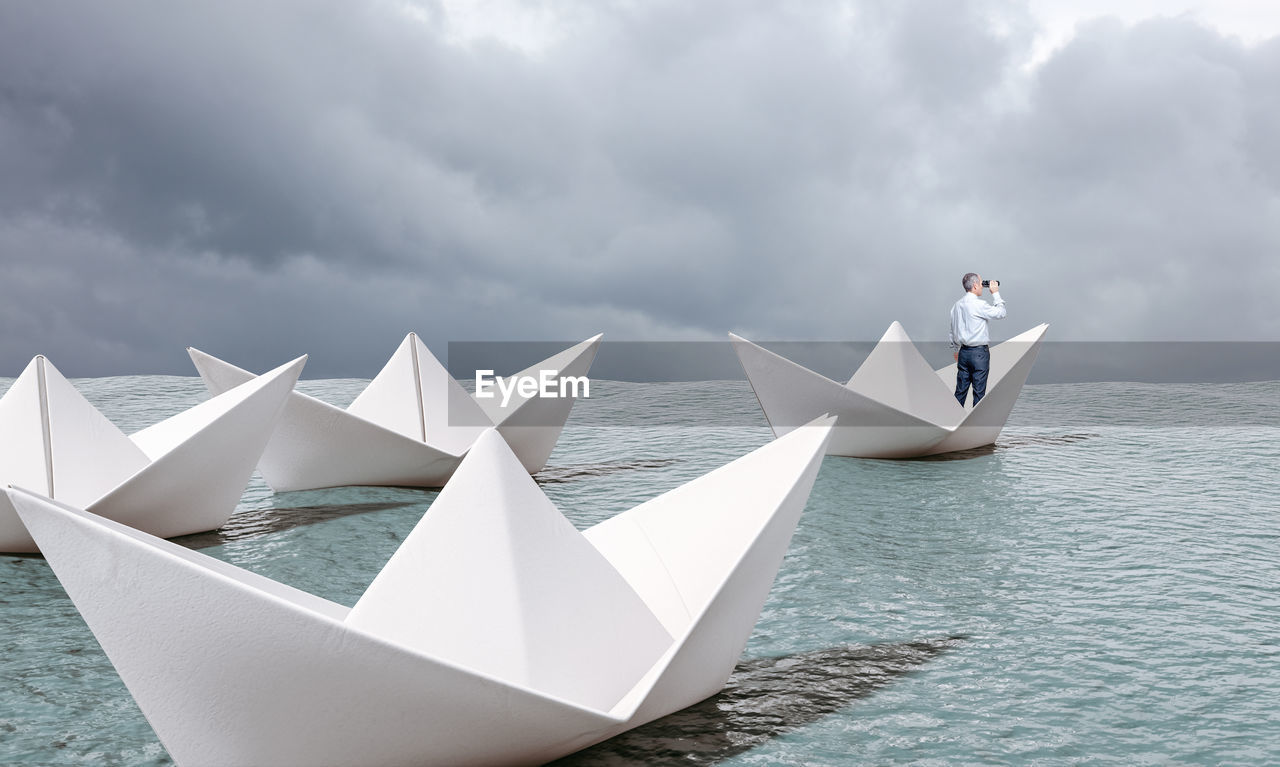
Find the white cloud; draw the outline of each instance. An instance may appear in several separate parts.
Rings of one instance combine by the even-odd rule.
[[[572,32],[576,20],[587,10],[572,2],[555,2],[535,0],[440,0],[447,39],[456,44],[471,45],[482,42],[497,42],[530,55],[538,55],[561,41]]]
[[[1117,18],[1129,24],[1153,18],[1180,18],[1194,21],[1227,36],[1237,36],[1244,44],[1253,44],[1280,35],[1280,4],[1255,0],[1028,0],[1033,15],[1041,25],[1030,64],[1040,64],[1074,37],[1076,28],[1080,23],[1103,17]]]

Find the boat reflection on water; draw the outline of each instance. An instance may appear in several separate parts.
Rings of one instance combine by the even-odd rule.
[[[557,767],[653,765],[713,765],[743,753],[781,735],[813,723],[868,696],[965,641],[963,635],[946,638],[888,644],[838,646],[776,657],[744,660],[738,664],[722,692],[699,703],[552,763]]]

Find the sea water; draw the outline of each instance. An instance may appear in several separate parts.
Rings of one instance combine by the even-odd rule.
[[[1027,386],[996,447],[928,460],[888,461],[828,457],[742,661],[722,694],[564,760],[565,764],[883,765],[888,764],[1280,764],[1280,382],[1209,385],[1111,384]],[[0,765],[160,765],[171,761],[42,557],[0,555]],[[644,384],[592,381],[591,399],[579,402],[539,484],[574,523],[583,529],[762,445],[772,438],[746,381]],[[353,488],[274,494],[255,476],[229,524],[219,531],[177,539],[186,546],[344,604],[352,605],[437,495],[432,489]],[[126,431],[136,430],[204,399],[198,378],[148,376],[77,380],[77,387]],[[302,381],[301,390],[343,406],[365,386],[365,380]]]

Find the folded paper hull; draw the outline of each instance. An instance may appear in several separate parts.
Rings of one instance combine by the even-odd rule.
[[[0,425],[7,426],[5,444],[0,450],[0,481],[30,487],[98,514],[164,538],[220,528],[234,511],[281,410],[305,362],[305,356],[131,436],[124,435],[77,392],[45,358],[37,357],[0,402]],[[0,499],[0,552],[35,552],[38,548],[7,500]]]
[[[448,480],[473,442],[484,431],[496,425],[530,474],[541,470],[557,442],[575,398],[516,397],[504,409],[499,401],[477,400],[452,379],[419,338],[411,332],[367,389],[345,410],[296,391],[289,396],[276,429],[257,466],[265,481],[277,492],[349,485],[374,485],[440,487]],[[254,378],[254,374],[198,350],[189,349],[190,356],[210,392],[216,394]],[[585,376],[598,349],[599,335],[529,368],[557,371],[557,376]]]
[[[994,443],[1004,426],[1031,369],[1048,326],[1041,325],[991,348],[991,365],[986,396],[975,408],[963,408],[954,399],[955,365],[933,371],[896,321],[847,384],[843,385],[730,333],[736,352],[774,434],[779,436],[825,412],[838,417],[827,454],[871,458],[910,458],[970,449]]]
[[[830,429],[826,424],[796,432],[716,471],[580,534],[550,506],[501,439],[491,433],[479,441],[458,473],[354,608],[347,608],[36,494],[11,488],[7,493],[44,550],[47,559],[172,757],[181,765],[476,765],[544,763],[703,699],[719,690],[735,665],[761,609],[816,476]]]

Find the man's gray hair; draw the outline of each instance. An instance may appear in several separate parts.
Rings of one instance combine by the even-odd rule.
[[[962,284],[964,288],[965,292],[970,292],[974,286],[979,280],[979,274],[970,272],[965,274],[962,279]]]

